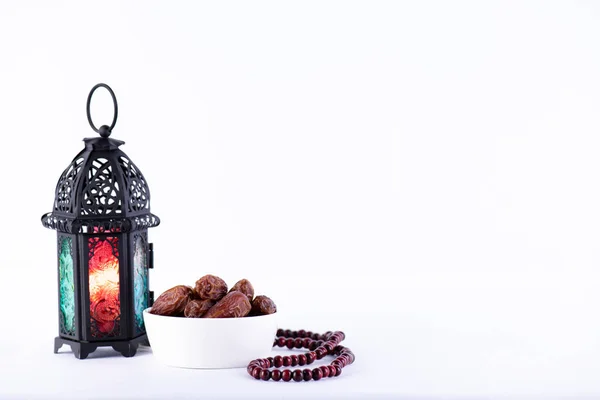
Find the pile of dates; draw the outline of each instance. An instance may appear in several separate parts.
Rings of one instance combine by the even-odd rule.
[[[155,301],[149,313],[166,316],[173,316],[193,318],[234,318],[272,314],[276,312],[276,305],[269,297],[261,295],[254,297],[254,289],[251,283],[246,279],[241,279],[229,290],[225,281],[219,277],[212,275],[205,275],[196,281],[195,286],[178,285],[164,292]]]

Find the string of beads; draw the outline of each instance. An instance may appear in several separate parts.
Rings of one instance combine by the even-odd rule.
[[[253,377],[258,380],[268,381],[269,379],[288,382],[292,380],[297,382],[313,380],[317,381],[323,378],[339,376],[342,372],[342,368],[353,363],[356,357],[349,348],[339,345],[345,338],[345,334],[340,331],[331,331],[321,334],[303,330],[295,331],[278,329],[273,347],[286,347],[290,349],[308,349],[309,351],[303,354],[293,354],[289,356],[278,356],[261,359],[257,359],[250,362],[246,371]],[[290,370],[278,368],[310,365],[317,360],[323,359],[327,355],[337,356],[330,364],[317,367],[311,370],[310,368]],[[273,367],[277,369],[269,370]]]

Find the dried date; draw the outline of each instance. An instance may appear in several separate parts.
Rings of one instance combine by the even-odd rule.
[[[188,302],[191,298],[192,294],[192,290],[190,287],[183,285],[178,285],[162,293],[155,301],[150,312],[149,313],[166,316],[175,316],[183,314],[184,311]]]
[[[266,315],[275,313],[277,310],[275,303],[268,297],[263,295],[259,295],[252,301],[250,314],[251,316]]]
[[[209,274],[202,277],[196,281],[195,286],[195,292],[198,297],[203,300],[209,299],[210,300],[217,301],[224,297],[227,293],[228,288],[226,282],[222,279],[216,276]]]
[[[214,306],[215,302],[211,300],[190,300],[187,304],[184,311],[184,316],[190,318],[199,318],[203,316],[212,306]]]
[[[254,295],[254,289],[251,283],[246,279],[241,279],[231,288],[230,292],[237,291],[241,292],[247,296],[249,301],[252,302]]]
[[[247,316],[251,309],[251,304],[246,295],[238,291],[234,291],[229,293],[208,310],[204,316],[204,318],[238,318]]]

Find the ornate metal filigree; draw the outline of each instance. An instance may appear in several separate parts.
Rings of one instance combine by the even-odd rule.
[[[118,184],[116,175],[110,161],[105,158],[97,158],[91,162],[83,183],[81,197],[81,202],[80,215],[98,215],[121,214],[122,210],[121,189]]]
[[[56,188],[54,208],[55,211],[67,213],[72,213],[73,211],[76,185],[78,177],[84,162],[84,157],[76,157],[68,167],[63,172],[59,180]]]
[[[128,211],[133,213],[148,209],[149,206],[150,194],[147,184],[140,170],[127,158],[122,156],[117,159],[122,170],[128,195],[127,203]]]

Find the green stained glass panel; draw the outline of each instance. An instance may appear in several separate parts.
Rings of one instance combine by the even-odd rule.
[[[136,334],[141,334],[145,333],[145,328],[143,316],[143,310],[147,308],[149,303],[148,280],[147,249],[145,235],[139,234],[134,237],[133,267],[134,273],[134,304],[135,326]]]
[[[59,236],[59,292],[60,326],[60,334],[74,336],[75,334],[75,300],[74,277],[74,271],[72,245],[72,238],[69,237]]]

